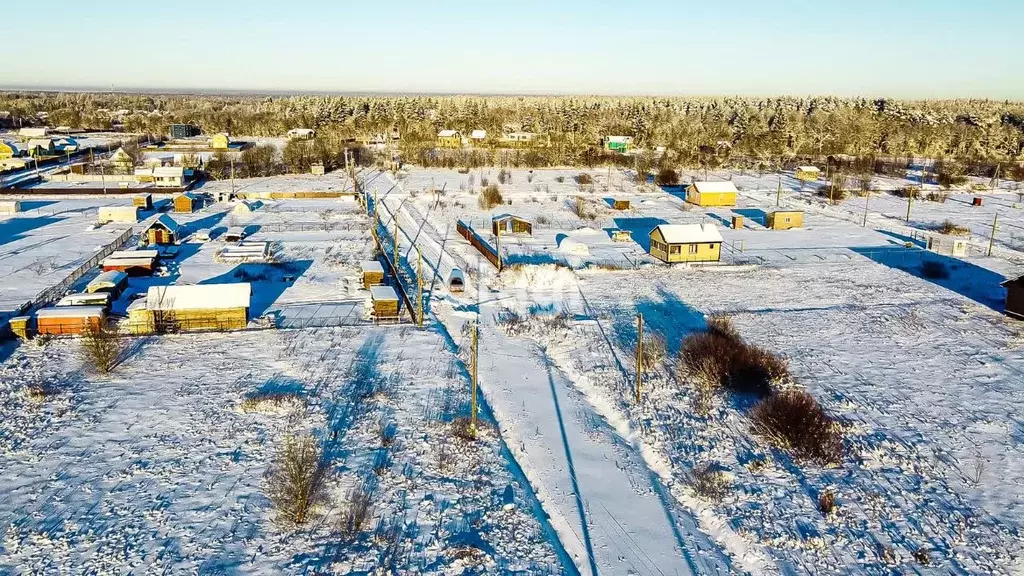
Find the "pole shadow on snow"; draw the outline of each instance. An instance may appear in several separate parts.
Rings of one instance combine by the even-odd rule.
[[[636,302],[636,312],[642,314],[646,330],[663,338],[666,346],[666,350],[670,357],[680,350],[683,339],[690,333],[702,330],[707,326],[704,314],[684,301],[664,286],[658,286],[655,298],[642,298]],[[625,350],[635,350],[638,338],[636,317],[624,311],[613,315],[612,330],[618,346]]]
[[[1005,300],[1005,289],[1000,285],[1005,279],[1002,275],[967,261],[933,252],[916,249],[908,249],[900,246],[888,247],[855,247],[850,250],[875,262],[907,273],[959,294],[977,303],[1002,313]]]
[[[659,225],[664,224],[668,224],[668,221],[660,218],[614,218],[615,226],[630,233],[634,242],[636,242],[646,252],[650,252],[650,232]]]

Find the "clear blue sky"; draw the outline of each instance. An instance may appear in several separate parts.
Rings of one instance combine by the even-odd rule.
[[[9,25],[3,31],[8,54],[0,60],[0,87],[136,88],[488,93],[690,94],[826,94],[907,97],[980,97],[1024,99],[1024,48],[1019,37],[1024,15],[1024,0],[615,0],[510,0],[501,2],[453,0],[235,0],[105,1],[51,0],[40,18]],[[27,4],[16,12],[26,16]]]

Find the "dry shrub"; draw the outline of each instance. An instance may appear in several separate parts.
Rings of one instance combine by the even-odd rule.
[[[844,449],[842,437],[838,426],[811,395],[803,391],[789,390],[774,395],[761,401],[753,410],[751,415],[754,431],[776,447],[787,450],[797,459],[812,461],[821,464],[834,464],[841,461]]]
[[[947,201],[949,194],[945,192],[936,192],[932,191],[927,194],[926,199],[927,200],[932,202],[943,203]]]
[[[489,186],[489,179],[486,177],[481,177],[480,183],[481,187],[481,188],[485,188]]]
[[[715,502],[721,501],[730,491],[732,484],[730,476],[720,465],[713,463],[708,463],[692,470],[691,487],[698,496],[707,500]]]
[[[564,183],[565,179],[565,177],[561,175],[560,175],[555,178],[556,183],[557,182],[560,183]]]
[[[948,219],[938,226],[937,231],[942,234],[949,235],[964,236],[970,234],[970,229],[960,225]]]
[[[397,436],[397,429],[396,425],[387,421],[382,419],[378,425],[378,435],[380,446],[383,448],[390,448],[394,443]]]
[[[664,361],[667,354],[666,349],[666,345],[664,339],[657,335],[652,334],[644,336],[642,354],[642,370],[646,372],[655,368]]]
[[[580,186],[589,185],[594,183],[593,177],[589,174],[580,172],[576,178],[577,182]]]
[[[85,332],[81,339],[82,350],[87,364],[99,373],[108,374],[119,362],[125,349],[121,336],[115,331],[104,326]]]
[[[546,216],[542,215],[538,215],[535,220],[535,223],[539,225],[545,225],[550,224],[550,219]]]
[[[669,168],[661,168],[657,174],[655,180],[656,184],[663,186],[677,186],[680,182],[680,178],[679,174],[676,170]]]
[[[478,199],[478,204],[481,209],[488,210],[505,202],[500,192],[498,185],[494,184],[484,186]]]
[[[593,215],[588,209],[588,202],[583,196],[577,196],[568,202],[570,209],[574,215],[583,220],[589,220],[593,219]]]
[[[244,413],[274,413],[291,411],[305,406],[305,402],[301,397],[294,393],[254,393],[243,398],[239,406],[239,410]]]
[[[373,484],[366,479],[348,491],[345,502],[341,506],[341,517],[339,521],[339,531],[344,542],[349,542],[365,529],[371,515],[375,491]]]
[[[914,186],[907,187],[901,187],[896,189],[892,192],[895,196],[906,199],[908,198],[912,198],[916,200],[921,198],[921,188]]]
[[[34,384],[24,387],[24,393],[25,397],[30,403],[37,404],[45,403],[49,399],[57,395],[58,395],[58,390],[53,386],[46,384]]]
[[[684,367],[706,385],[721,387],[737,393],[744,393],[764,397],[772,393],[774,385],[789,379],[788,363],[768,350],[746,343],[727,319],[713,318],[709,321],[707,331],[689,335],[684,341],[681,350],[681,361]]]
[[[927,548],[921,547],[914,551],[913,555],[916,561],[923,566],[931,566],[931,559],[930,552]]]
[[[268,471],[266,482],[266,493],[281,518],[296,525],[302,525],[308,520],[311,509],[322,501],[327,467],[323,457],[322,446],[312,437],[307,435],[298,437],[290,436],[286,437],[283,444]]]
[[[505,169],[501,169],[499,172],[497,177],[500,184],[505,184],[511,181],[512,177],[511,173]]]
[[[517,335],[525,331],[527,324],[527,319],[523,314],[511,309],[502,309],[496,315],[496,325],[509,335]]]
[[[824,492],[819,495],[818,503],[819,511],[825,516],[829,516],[833,514],[836,508],[835,493],[829,490]]]

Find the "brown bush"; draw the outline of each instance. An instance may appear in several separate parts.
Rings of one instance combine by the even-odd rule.
[[[921,188],[914,186],[907,187],[901,187],[893,190],[892,194],[898,197],[906,199],[907,198],[912,198],[916,200],[921,198]]]
[[[586,185],[593,184],[594,180],[592,176],[586,173],[580,172],[576,178],[578,184],[582,186],[582,185]]]
[[[680,181],[679,173],[675,170],[670,168],[661,168],[655,177],[656,184],[663,186],[674,186],[679,185]]]
[[[285,438],[284,444],[269,469],[266,482],[266,492],[281,518],[297,525],[303,524],[308,520],[311,509],[321,501],[326,470],[322,448],[312,436],[290,437]]]
[[[754,431],[776,447],[787,450],[797,459],[813,461],[822,464],[833,464],[841,461],[844,449],[842,437],[837,425],[812,396],[804,391],[791,390],[776,394],[760,402],[754,409],[751,415]]]
[[[956,235],[961,236],[970,234],[970,229],[960,225],[948,219],[947,218],[937,229],[937,231],[946,235]]]
[[[365,479],[347,493],[346,500],[343,504],[338,528],[344,542],[351,541],[361,532],[365,529],[371,514],[375,491],[373,484]]]
[[[478,199],[478,204],[481,209],[489,210],[496,206],[504,203],[504,200],[500,192],[498,185],[494,184],[484,186]]]
[[[835,493],[829,490],[824,492],[819,495],[818,503],[819,511],[825,516],[831,515],[835,510],[836,506],[835,497]]]
[[[730,322],[723,318],[713,318],[709,321],[707,331],[690,335],[683,342],[680,360],[689,372],[704,381],[738,393],[752,394],[758,397],[765,397],[772,393],[773,385],[789,378],[788,363],[783,359],[764,349],[744,342]]]
[[[105,374],[110,372],[121,361],[125,347],[120,335],[115,331],[106,327],[101,327],[84,333],[81,339],[82,350],[88,365],[99,373]]]

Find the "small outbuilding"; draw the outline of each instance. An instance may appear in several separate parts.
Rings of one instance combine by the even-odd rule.
[[[135,207],[143,211],[153,211],[153,200],[151,194],[146,193],[144,194],[137,194],[133,196],[132,200]]]
[[[383,267],[379,261],[362,261],[361,265],[362,284],[365,289],[369,289],[373,286],[383,285],[385,273]]]
[[[503,234],[527,234],[532,235],[532,223],[525,219],[509,214],[504,214],[492,217],[492,233],[496,236]]]
[[[663,224],[656,227],[650,232],[650,255],[668,263],[701,262],[715,262],[720,260],[722,237],[718,230],[714,225],[708,223],[679,225]]]
[[[687,202],[703,207],[718,207],[735,206],[738,193],[737,189],[733,183],[728,181],[721,181],[717,182],[694,182],[687,188],[686,197]]]
[[[463,272],[458,268],[453,268],[448,278],[448,288],[450,292],[457,293],[464,292],[466,284]]]
[[[612,208],[616,210],[629,210],[631,206],[630,200],[620,199],[612,199]]]
[[[471,142],[475,145],[480,145],[484,143],[486,139],[487,135],[486,130],[476,129],[471,132],[470,138]]]
[[[371,297],[371,312],[372,318],[376,321],[397,321],[399,316],[400,308],[400,303],[399,298],[394,288],[390,286],[373,286],[369,288]]]
[[[632,237],[631,232],[627,230],[617,229],[613,229],[609,231],[610,238],[615,242],[627,242],[632,241]]]
[[[168,187],[179,188],[184,186],[186,174],[184,166],[163,166],[161,167],[156,167],[152,169],[152,175],[153,181],[157,187]]]
[[[454,149],[461,148],[462,144],[462,137],[460,131],[447,129],[438,132],[437,139],[437,146],[441,148],[450,148]]]
[[[178,213],[190,213],[202,207],[202,200],[198,195],[188,192],[177,195],[174,197],[173,202],[174,211]]]
[[[104,272],[116,271],[125,273],[129,276],[147,276],[152,274],[156,266],[159,255],[159,250],[126,250],[124,251],[115,251],[102,261],[101,265]]]
[[[132,206],[99,207],[97,221],[100,225],[112,222],[133,223],[138,222],[138,207]]]
[[[129,307],[129,327],[134,334],[146,334],[156,332],[177,332],[244,329],[247,325],[251,294],[251,286],[247,283],[232,283],[174,286],[151,286],[145,299],[141,299]]]
[[[18,146],[12,142],[4,141],[0,140],[0,160],[4,160],[13,158],[19,156],[20,152]]]
[[[21,212],[21,202],[17,200],[0,200],[0,215],[13,215]]]
[[[234,226],[228,228],[223,235],[222,240],[225,242],[241,242],[246,237],[245,228],[238,226]]]
[[[108,313],[112,302],[112,295],[108,292],[91,293],[71,294],[63,297],[55,306],[102,306]]]
[[[744,226],[744,217],[739,215],[734,215],[731,219],[731,229],[742,229]]]
[[[111,294],[114,299],[118,298],[128,286],[128,276],[125,272],[111,270],[103,272],[87,284],[85,292],[90,294],[98,292],[105,292]]]
[[[221,150],[227,150],[231,142],[230,136],[226,133],[219,133],[213,135],[210,140],[210,147],[214,149]]]
[[[632,148],[634,140],[632,136],[614,135],[606,136],[603,143],[604,147],[607,151],[624,153],[629,151]]]
[[[143,235],[146,243],[154,245],[171,245],[177,242],[180,227],[176,221],[166,214],[161,214],[157,219],[144,230]]]
[[[969,237],[964,237],[937,234],[927,237],[927,249],[945,255],[957,257],[966,257],[969,249]]]
[[[321,176],[326,175],[326,169],[324,164],[320,162],[317,162],[310,165],[310,171],[312,175]]]
[[[35,314],[36,323],[35,332],[40,335],[81,335],[88,332],[97,331],[103,326],[106,318],[106,312],[104,306],[59,306],[40,310]]]
[[[1024,320],[1024,274],[1014,279],[1009,279],[1001,284],[1007,291],[1004,309],[1004,313],[1009,316],[1018,320]]]
[[[46,138],[50,133],[50,127],[23,127],[19,129],[18,135],[24,138]]]
[[[295,140],[306,140],[314,138],[316,133],[314,129],[302,128],[292,128],[287,133],[287,138]]]
[[[817,167],[811,166],[801,166],[796,169],[795,173],[795,177],[801,181],[810,182],[816,181],[820,178],[821,172]]]
[[[794,228],[803,228],[804,211],[774,211],[769,214],[767,218],[767,228],[774,230],[786,230]]]
[[[33,157],[54,155],[57,151],[55,141],[49,138],[36,138],[28,140],[27,149],[29,155]]]
[[[250,215],[264,205],[260,200],[252,200],[248,201],[239,201],[232,210],[232,213],[238,215]]]

